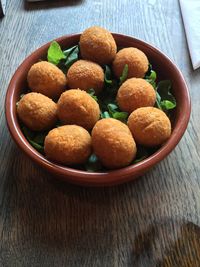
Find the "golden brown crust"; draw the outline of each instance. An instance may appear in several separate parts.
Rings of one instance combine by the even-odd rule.
[[[139,78],[131,78],[124,82],[121,86],[118,91],[117,97],[117,101],[119,105],[121,110],[130,113],[136,109],[141,107],[154,106],[156,99],[156,94],[154,89],[152,85],[143,79]]]
[[[51,98],[58,98],[64,90],[66,87],[66,78],[64,73],[56,66],[46,61],[40,61],[42,62],[35,63],[29,70],[27,78],[28,84],[31,90],[35,92],[41,93]]]
[[[57,102],[58,108],[58,116],[61,121],[65,124],[76,124],[81,126],[89,130],[90,130],[99,119],[100,115],[100,111],[98,103],[87,93],[84,91],[76,89],[72,89],[63,93],[59,99],[58,104]]]
[[[103,119],[98,121],[94,127],[92,131],[92,143],[95,154],[98,156],[104,166],[111,169],[120,168],[129,165],[134,158],[137,150],[135,142],[132,136],[130,131],[126,125],[119,121],[111,118],[107,119]]]
[[[128,78],[133,78],[131,77],[139,78],[143,78],[148,69],[148,65],[149,63],[146,55],[140,50],[136,48],[130,47],[129,48],[125,48],[120,50],[116,55],[115,59],[114,59],[112,68],[116,77],[119,78],[122,74],[124,67],[127,63],[128,66]]]
[[[107,64],[111,63],[115,57],[117,49],[117,47],[114,39],[111,33],[105,29],[100,27],[95,26],[87,29],[83,32],[80,38],[80,46],[81,54],[83,59],[86,59],[99,63],[100,65]]]
[[[131,114],[128,119],[128,126],[131,131],[136,142],[137,143],[143,145],[152,147],[155,146],[163,144],[170,136],[171,134],[171,123],[169,119],[166,114],[162,111],[156,108],[152,107],[143,107],[145,108],[140,108],[131,113]]]
[[[57,117],[57,106],[55,102],[54,102],[49,98],[39,93],[32,92],[32,93],[25,94],[19,102],[17,108],[17,113],[20,119],[26,126],[32,130],[36,131],[40,131],[50,129],[56,123]]]
[[[79,60],[73,64],[69,69],[67,73],[67,78],[68,84],[70,88],[79,88],[86,91],[89,89],[93,88],[97,94],[101,91],[104,85],[104,73],[102,68],[97,64],[93,62],[86,60]]]
[[[65,165],[81,164],[85,162],[91,153],[91,137],[89,133],[83,128],[79,126],[75,125],[66,125],[54,129],[49,132],[45,139],[44,148],[45,153],[48,159],[52,160]]]

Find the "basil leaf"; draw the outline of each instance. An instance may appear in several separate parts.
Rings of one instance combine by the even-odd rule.
[[[128,117],[128,113],[126,112],[116,112],[114,113],[113,114],[113,118],[119,120],[123,122],[126,122]]]
[[[159,95],[158,101],[161,108],[161,109],[166,110],[172,109],[176,107],[176,100],[174,96],[172,95],[170,91],[172,86],[171,83],[172,82],[168,80],[164,80],[159,82],[156,89],[157,93],[157,95]]]
[[[157,77],[157,76],[156,72],[152,70],[150,76],[148,78],[153,81],[155,81]]]
[[[161,109],[162,110],[161,102],[161,98],[157,91],[156,92],[156,104],[157,108]]]
[[[146,77],[150,76],[152,70],[152,66],[153,65],[149,64],[148,69],[146,73],[144,78],[146,79]]]
[[[120,85],[127,79],[128,75],[128,66],[129,65],[125,64],[122,74],[120,78],[120,82],[119,85]]]
[[[68,70],[72,64],[78,60],[79,54],[79,47],[78,45],[71,51],[72,52],[68,54],[70,55],[68,55],[64,64],[67,69]]]
[[[24,125],[21,127],[23,132],[25,136],[29,141],[29,139],[32,140],[33,139],[35,134],[34,133],[34,132],[30,130],[25,126]]]
[[[77,45],[76,45],[72,47],[71,47],[66,50],[63,51],[63,55],[64,54],[66,58],[70,55],[73,50],[77,48]]]
[[[146,74],[144,79],[148,82],[155,88],[156,88],[156,81],[157,75],[155,71],[153,69],[152,71],[152,66],[150,65],[151,66],[147,73]]]
[[[171,93],[170,91],[172,87],[171,82],[172,81],[166,80],[162,80],[164,81],[160,81],[157,86],[157,91],[159,94],[162,100],[168,100],[174,103],[174,104],[176,103],[176,99],[175,98]]]
[[[66,58],[66,57],[61,49],[60,45],[55,41],[53,41],[50,45],[50,46],[47,53],[47,58],[48,62],[55,64],[53,65],[58,65],[61,60]]]
[[[162,109],[171,110],[169,109],[174,109],[176,106],[176,104],[168,100],[163,100],[162,102],[161,100],[161,104],[160,102]]]
[[[148,157],[150,153],[148,152],[147,148],[146,148],[142,146],[138,145],[137,147],[137,151],[136,158],[133,162],[133,164],[140,162]]]
[[[149,156],[142,156],[142,157],[135,160],[134,160],[133,164],[139,163],[140,162],[147,158]]]
[[[28,140],[31,145],[39,152],[43,154],[44,152],[44,147],[38,144],[31,140]]]
[[[152,69],[149,75],[145,75],[145,79],[148,80],[155,81],[157,77],[157,75],[155,71],[153,70]]]
[[[95,90],[92,88],[91,88],[86,92],[96,101],[98,101],[98,99],[96,95],[95,94]]]
[[[112,77],[111,73],[111,70],[109,66],[107,65],[105,65],[105,66],[104,81],[106,85],[111,85],[112,84],[111,75]]]
[[[121,121],[123,122],[127,122],[126,121],[128,117],[128,113],[127,112],[123,112],[119,111],[119,107],[115,104],[113,103],[109,103],[107,106],[107,107],[110,117]]]
[[[102,170],[102,165],[98,158],[95,154],[92,154],[89,158],[85,165],[85,167],[86,171],[93,172]]]
[[[47,132],[43,132],[41,133],[37,133],[33,139],[34,142],[38,144],[43,146],[44,145],[44,141],[47,134]]]
[[[17,102],[16,103],[16,108],[17,106],[18,108],[19,102],[23,97],[25,94],[21,94],[20,96],[20,100]]]
[[[102,112],[101,111],[101,116],[102,120],[104,118],[111,118],[110,114],[106,111]]]
[[[116,111],[118,108],[119,107],[115,104],[109,103],[107,106],[108,110],[111,115],[116,112]]]
[[[41,153],[44,153],[44,146],[36,142],[35,143],[34,136],[35,138],[35,133],[27,128],[27,127],[23,125],[22,127],[22,131],[24,134],[29,143],[38,151]]]

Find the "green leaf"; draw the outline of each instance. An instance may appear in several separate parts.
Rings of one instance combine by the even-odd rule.
[[[95,154],[92,154],[89,158],[85,165],[85,167],[86,171],[93,172],[99,171],[103,169],[101,168],[103,168],[101,163],[98,158]]]
[[[22,129],[22,131],[24,134],[29,143],[38,151],[41,153],[44,153],[44,146],[41,144],[37,143],[34,139],[35,137],[37,141],[36,135],[37,136],[38,134],[38,136],[41,134],[37,133],[36,133],[30,130],[25,126],[23,124]],[[41,138],[40,136],[40,140],[41,142]]]
[[[140,162],[147,158],[147,156],[142,156],[142,157],[135,160],[134,160],[133,164],[139,163]]]
[[[172,86],[171,83],[172,82],[168,80],[164,80],[159,82],[156,89],[157,93],[157,99],[159,105],[160,105],[159,109],[160,108],[165,111],[165,110],[174,109],[176,106],[176,100],[174,96],[172,95],[170,91]]]
[[[66,58],[65,54],[63,53],[59,44],[55,41],[53,41],[50,45],[50,46],[47,53],[47,58],[48,62],[52,63],[56,65],[58,65],[61,60]]]
[[[159,94],[162,100],[168,100],[172,102],[176,102],[175,98],[171,93],[171,91],[170,93],[172,87],[171,82],[172,81],[166,80],[162,80],[164,81],[160,81],[157,86],[157,91]]]
[[[94,100],[98,102],[98,99],[96,95],[95,94],[95,90],[92,88],[90,88],[87,92]]]
[[[128,113],[127,112],[123,112],[119,111],[119,107],[115,104],[113,103],[109,103],[107,106],[107,107],[110,117],[121,121],[123,122],[127,122],[126,121],[128,117]]]
[[[138,145],[137,147],[137,151],[136,158],[133,162],[133,164],[137,164],[136,163],[140,162],[148,157],[150,153],[148,152],[147,148],[146,148],[142,146]]]
[[[155,81],[157,77],[157,75],[155,71],[153,70],[152,69],[149,75],[145,75],[145,79],[148,80]]]
[[[113,118],[119,120],[123,122],[126,122],[128,117],[128,113],[126,112],[116,112],[114,113],[113,114]]]
[[[146,80],[149,79],[147,80],[151,80],[155,81],[157,77],[157,76],[156,72],[152,69],[152,67],[151,65],[151,69],[149,69],[147,73],[145,75],[144,79]]]
[[[112,77],[111,73],[111,70],[109,66],[107,65],[105,65],[105,66],[104,81],[106,85],[111,85],[112,83],[111,75]]]
[[[157,91],[156,92],[156,107],[162,110],[161,102],[161,98]]]
[[[156,81],[157,75],[155,71],[151,69],[153,68],[151,67],[153,66],[149,65],[149,69],[144,78],[147,82],[149,82],[155,89],[156,87]]]
[[[44,146],[42,146],[38,144],[31,140],[28,140],[33,147],[39,152],[43,154],[44,152]]]
[[[107,105],[108,110],[111,115],[114,113],[115,113],[118,108],[118,106],[116,104],[110,103]]]
[[[102,112],[101,111],[101,116],[102,120],[104,118],[111,118],[110,114],[106,111]]]
[[[156,82],[151,80],[146,79],[146,81],[152,85],[155,90],[156,87]]]
[[[146,79],[147,76],[150,76],[152,70],[152,66],[153,65],[149,64],[148,69],[145,75],[144,79]]]
[[[40,132],[42,133],[37,133],[33,139],[34,142],[38,144],[43,146],[44,145],[44,141],[47,134],[47,132]]]
[[[77,45],[76,45],[72,47],[71,47],[66,50],[63,51],[63,55],[64,54],[66,58],[71,54],[71,52],[77,48]]]
[[[157,79],[157,75],[155,71],[152,70],[150,75],[149,78],[150,79],[153,81],[155,81]]]
[[[66,59],[65,63],[64,64],[67,69],[68,70],[72,64],[78,60],[79,52],[79,46],[77,45],[69,54]]]
[[[174,109],[176,106],[176,104],[168,100],[163,100],[162,102],[161,100],[161,104],[160,102],[162,109],[171,110],[169,109]]]
[[[127,79],[128,75],[128,66],[129,65],[125,64],[122,74],[120,78],[120,82],[119,85],[120,85]]]
[[[17,102],[16,103],[16,108],[17,106],[18,108],[19,102],[23,97],[25,94],[21,94],[20,96],[20,100]]]

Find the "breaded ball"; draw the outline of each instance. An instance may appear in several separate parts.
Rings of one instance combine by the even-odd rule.
[[[109,31],[105,29],[100,27],[95,26],[87,29],[83,32],[80,38],[80,49],[83,60],[84,59],[90,60],[99,63],[100,65],[107,64],[111,63],[115,57],[117,51],[117,47],[114,39],[112,35]]]
[[[40,131],[50,129],[56,123],[57,119],[57,106],[55,102],[54,102],[49,98],[39,93],[32,92],[25,95],[22,98],[18,103],[17,108],[17,113],[21,121],[30,129],[34,131]]]
[[[35,92],[41,93],[51,98],[58,98],[64,90],[66,86],[66,77],[64,73],[56,66],[53,64],[46,61],[40,61],[42,62],[35,63],[29,70],[27,78],[28,84],[31,90]]]
[[[89,133],[83,128],[79,126],[75,125],[66,125],[54,129],[49,132],[45,139],[44,146],[44,150],[46,155],[48,159],[52,160],[61,164],[67,165],[80,164],[84,163],[91,154],[91,137]]]
[[[92,128],[99,119],[100,115],[100,109],[98,104],[89,94],[84,91],[76,89],[72,89],[63,93],[59,99],[58,104],[57,102],[58,110],[58,116],[61,121],[65,124],[74,124],[79,125],[89,130]]]
[[[92,144],[95,154],[97,155],[104,166],[110,169],[120,168],[129,165],[135,157],[137,151],[135,142],[128,127],[123,123],[115,119],[109,118],[103,119],[98,121],[94,127],[92,131]]]
[[[101,91],[104,85],[104,73],[102,68],[97,64],[93,62],[85,60],[79,60],[73,64],[69,69],[67,73],[67,78],[68,84],[70,88],[79,88],[86,91],[89,89],[93,88],[97,94]]]
[[[119,51],[114,59],[112,67],[115,75],[118,79],[121,76],[125,65],[127,64],[128,66],[128,78],[133,78],[131,77],[139,78],[143,78],[148,69],[148,65],[149,63],[147,58],[145,54],[140,50],[136,48],[130,47],[129,48],[125,48]]]
[[[136,142],[137,143],[142,145],[151,147],[160,145],[162,144],[170,137],[171,133],[171,123],[169,119],[166,114],[162,111],[156,108],[152,107],[144,107],[136,110],[132,112],[128,119],[128,127],[129,127]]]
[[[141,107],[154,106],[156,99],[156,93],[152,85],[143,79],[139,78],[131,78],[124,82],[119,89],[117,95],[117,101],[121,110],[130,113],[136,109]]]

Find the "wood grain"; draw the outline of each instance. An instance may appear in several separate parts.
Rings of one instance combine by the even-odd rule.
[[[0,248],[0,267],[21,266],[47,267],[56,266],[122,267],[126,266],[145,267],[200,267],[200,154],[199,150],[200,138],[200,115],[199,94],[200,70],[193,72],[191,66],[179,7],[178,0],[146,0],[114,0],[50,1],[28,4],[21,0],[9,0],[7,4],[6,16],[0,21],[0,104]],[[192,102],[192,113],[188,130],[175,150],[163,161],[144,176],[134,182],[111,188],[84,188],[67,184],[57,181],[34,164],[18,150],[9,135],[6,125],[4,111],[4,102],[7,86],[15,70],[25,57],[42,44],[64,34],[75,32],[79,32],[92,25],[101,25],[114,32],[118,32],[138,37],[151,43],[167,54],[181,69],[189,86]]]

